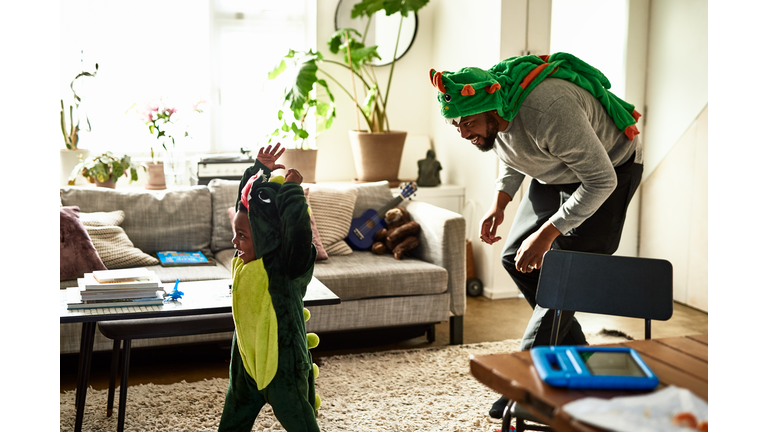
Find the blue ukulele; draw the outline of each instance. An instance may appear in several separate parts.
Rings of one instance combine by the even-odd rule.
[[[387,211],[396,206],[415,192],[417,187],[413,181],[404,186],[397,197],[395,197],[378,211],[371,209],[366,210],[361,216],[352,220],[351,226],[346,241],[353,249],[360,250],[365,250],[370,249],[374,241],[375,234],[381,229],[386,228],[384,217]]]

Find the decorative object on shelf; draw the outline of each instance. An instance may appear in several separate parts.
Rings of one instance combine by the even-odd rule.
[[[414,20],[418,10],[427,4],[429,0],[362,0],[350,8],[344,6],[352,0],[342,0],[337,11],[337,30],[328,42],[330,52],[341,57],[341,61],[325,58],[319,51],[290,51],[268,75],[271,80],[283,75],[285,87],[283,105],[290,109],[278,111],[278,119],[283,123],[271,136],[280,137],[293,135],[295,139],[305,139],[310,136],[304,125],[307,115],[315,115],[318,133],[330,128],[336,115],[335,100],[326,80],[318,78],[318,72],[331,79],[350,97],[356,108],[357,130],[350,134],[353,139],[365,134],[380,137],[375,140],[377,146],[393,146],[384,152],[394,167],[386,171],[386,177],[378,171],[374,174],[367,172],[369,152],[361,152],[362,146],[353,143],[352,148],[356,164],[358,181],[372,181],[387,180],[394,184],[400,183],[397,178],[406,132],[391,132],[386,111],[395,64],[403,53],[398,49],[404,19],[412,12]],[[394,39],[394,49],[389,51],[392,57],[385,90],[380,86],[373,67],[377,65],[376,59],[382,60],[377,48],[384,43],[377,39],[378,45],[366,46],[365,42],[374,17],[380,16],[382,12],[388,17],[399,14],[400,18],[397,28],[390,36]],[[348,70],[352,79],[350,92],[335,78],[323,69],[327,65],[334,65]],[[349,10],[350,17],[363,23],[363,33],[353,28],[338,28],[338,11]],[[355,82],[359,79],[367,93],[358,97]],[[366,123],[367,131],[361,128],[360,113]],[[382,165],[386,160],[375,160],[372,165]],[[324,100],[318,99],[318,93],[324,93]],[[392,145],[386,139],[393,135]],[[374,153],[372,157],[378,157],[381,153]]]
[[[70,88],[72,92],[74,101],[73,105],[68,105],[69,121],[67,125],[67,118],[64,100],[60,100],[61,107],[60,116],[60,125],[66,147],[60,150],[60,185],[67,185],[69,174],[72,170],[80,161],[88,156],[89,150],[78,148],[81,118],[83,116],[86,126],[85,131],[90,132],[91,128],[91,123],[84,109],[80,107],[81,97],[75,89],[77,83],[82,81],[85,77],[95,77],[98,71],[98,63],[96,63],[94,72],[87,72],[83,70],[74,77],[70,84]],[[79,87],[83,87],[81,83]]]
[[[79,176],[85,177],[89,183],[94,183],[100,187],[115,188],[117,182],[121,176],[125,176],[129,178],[129,183],[138,180],[137,165],[131,161],[130,156],[126,155],[119,159],[109,151],[104,154],[83,160],[75,166],[69,177],[68,184],[75,185],[75,179]]]
[[[441,184],[440,175],[440,171],[442,167],[440,163],[436,158],[434,150],[427,150],[426,158],[418,161],[418,177],[416,182],[419,187],[433,187]]]
[[[164,163],[161,161],[152,161],[142,165],[148,175],[148,179],[145,188],[149,190],[161,190],[166,189],[166,182],[164,168]]]
[[[125,112],[134,111],[148,127],[149,131],[160,143],[164,150],[164,166],[165,184],[176,185],[184,185],[184,175],[186,171],[186,153],[181,149],[176,148],[177,141],[191,138],[188,132],[187,116],[192,113],[202,113],[205,101],[201,100],[191,106],[189,111],[181,111],[171,104],[168,98],[160,97],[144,104],[134,104]],[[147,189],[163,189],[161,180],[153,178],[147,185]],[[149,175],[149,164],[156,164],[154,146],[150,146],[151,162],[144,167]],[[153,172],[157,172],[157,168],[153,168]]]

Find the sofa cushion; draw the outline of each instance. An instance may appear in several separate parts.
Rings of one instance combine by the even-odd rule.
[[[391,255],[375,255],[368,251],[356,251],[349,255],[333,257],[327,261],[316,262],[313,275],[343,300],[379,297],[435,294],[447,292],[448,273],[446,269],[430,263],[413,258],[397,260]]]
[[[65,187],[61,189],[61,200],[64,206],[79,206],[82,212],[109,212],[117,210],[124,210],[125,218],[121,226],[134,245],[148,255],[161,251],[201,251],[207,255],[211,255],[211,194],[206,186],[193,186],[161,191],[132,191],[125,189],[117,189],[86,187]]]
[[[359,218],[366,210],[371,209],[378,211],[387,205],[393,199],[393,195],[389,186],[389,182],[385,180],[379,182],[363,183],[354,185],[358,192],[353,212],[353,218]]]
[[[100,258],[78,215],[80,208],[76,207],[60,207],[60,280],[75,279],[95,270],[106,270],[106,267]]]
[[[211,197],[212,219],[211,249],[214,254],[222,250],[232,248],[232,242],[233,234],[231,220],[227,212],[235,205],[240,182],[234,180],[212,179],[207,186],[210,191]]]
[[[310,205],[310,220],[312,232],[312,240],[317,250],[316,261],[328,260],[328,255],[323,245],[322,241],[322,237],[320,236],[315,217],[311,209]],[[305,198],[308,204],[309,205],[309,189],[305,187],[304,190]]]
[[[310,204],[324,248],[329,256],[351,254],[352,250],[344,240],[349,232],[358,191],[353,187],[332,187],[316,185],[309,185]]]
[[[158,259],[147,254],[135,247],[124,231],[119,225],[124,219],[124,214],[122,210],[111,212],[81,213],[81,219],[98,253],[107,269],[116,269],[154,265],[159,264]]]

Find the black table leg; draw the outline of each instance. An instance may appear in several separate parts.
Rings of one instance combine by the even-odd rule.
[[[512,409],[514,401],[510,399],[507,404],[504,410],[503,414],[501,432],[508,432],[510,428],[511,422],[512,413]]]
[[[86,400],[90,369],[94,338],[95,334],[96,322],[84,322],[82,325],[80,353],[78,372],[78,382],[76,392],[76,409],[75,432],[80,432],[82,428],[84,409]]]
[[[126,338],[123,342],[122,365],[122,373],[120,385],[118,416],[118,424],[117,428],[118,432],[123,432],[124,428],[125,417],[127,396],[129,364],[130,358],[131,340]]]

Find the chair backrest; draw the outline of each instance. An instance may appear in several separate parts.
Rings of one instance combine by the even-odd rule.
[[[641,318],[646,320],[646,338],[650,338],[650,320],[668,320],[673,314],[672,285],[672,264],[667,260],[605,255],[572,251],[552,250],[545,254],[541,270],[536,299],[540,306],[551,309]],[[557,331],[557,325],[553,331]]]

